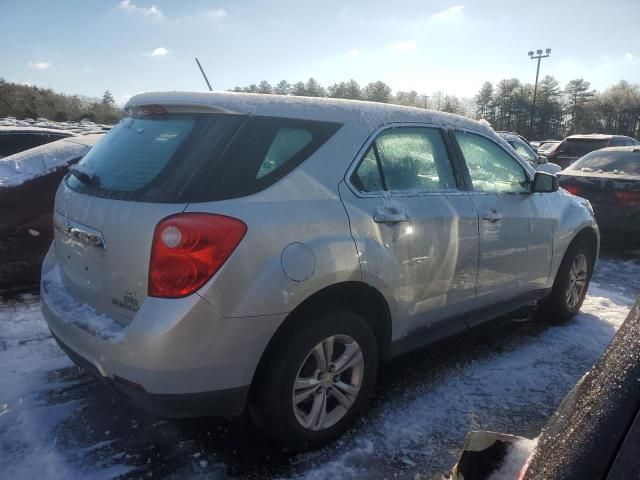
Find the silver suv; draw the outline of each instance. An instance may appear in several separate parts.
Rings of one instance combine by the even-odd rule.
[[[245,94],[176,92],[140,94],[126,104],[126,117],[102,139],[64,179],[57,192],[54,217],[55,239],[44,263],[41,288],[43,313],[55,338],[73,360],[145,409],[164,416],[238,415],[247,407],[257,424],[283,445],[298,450],[318,447],[337,438],[361,414],[372,391],[379,363],[535,301],[546,317],[557,320],[572,317],[581,307],[599,250],[599,235],[589,202],[559,189],[555,176],[535,171],[486,125],[458,116],[404,107],[346,101]]]

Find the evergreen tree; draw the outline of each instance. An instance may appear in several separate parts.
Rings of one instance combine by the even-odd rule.
[[[298,82],[293,85],[291,92],[292,90],[292,95],[297,96],[307,96],[307,94],[306,87],[304,82]]]
[[[324,88],[313,78],[309,78],[305,86],[306,96],[313,97],[322,97],[326,96]]]
[[[109,90],[106,90],[103,95],[101,103],[105,106],[111,108],[115,108],[116,105],[115,100],[113,96]]]
[[[584,126],[589,123],[585,113],[585,107],[594,98],[594,91],[590,91],[590,83],[581,78],[570,81],[565,87],[564,92],[566,96],[566,110],[571,119],[571,126],[569,130],[572,133],[582,131]]]
[[[492,82],[485,82],[476,96],[475,101],[477,106],[476,113],[476,118],[478,119],[483,118],[493,124],[495,114],[494,110],[493,95],[494,91]]]
[[[391,98],[391,88],[385,83],[381,81],[375,81],[377,82],[372,82],[367,85],[364,90],[364,98],[369,101],[384,103],[389,103]]]
[[[258,93],[265,94],[269,94],[273,93],[273,88],[268,81],[264,80],[262,81],[261,81],[258,87]]]
[[[291,89],[291,85],[286,80],[282,80],[275,86],[274,91],[274,93],[278,95],[287,95],[290,93]]]

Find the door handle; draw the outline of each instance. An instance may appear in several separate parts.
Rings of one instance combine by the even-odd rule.
[[[379,223],[392,223],[390,224],[400,223],[406,221],[407,219],[406,213],[402,212],[391,213],[389,212],[379,212],[374,215],[374,222]]]
[[[489,211],[491,212],[486,212],[483,216],[483,220],[488,221],[492,223],[496,223],[502,220],[503,216],[502,214],[496,211]]]

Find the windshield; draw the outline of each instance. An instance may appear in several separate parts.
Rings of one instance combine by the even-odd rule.
[[[640,175],[640,152],[630,151],[595,151],[585,156],[573,164],[569,169],[585,172],[605,173],[609,173],[625,175]]]

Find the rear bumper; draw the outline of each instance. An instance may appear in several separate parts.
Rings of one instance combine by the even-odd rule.
[[[75,352],[53,333],[54,338],[60,347],[70,358],[77,365],[116,392],[129,400],[138,407],[154,415],[171,418],[183,418],[203,416],[233,417],[243,412],[249,390],[249,386],[216,391],[185,394],[154,394],[145,391],[143,387],[116,376],[110,378],[102,376],[99,370],[90,362]]]
[[[60,345],[75,362],[145,409],[164,416],[179,417],[210,415],[217,416],[232,416],[243,412],[247,393],[260,359],[268,343],[286,314],[256,317],[228,318],[222,316],[198,295],[172,300],[153,298],[145,299],[129,325],[122,328],[106,315],[99,315],[88,306],[78,303],[63,286],[54,256],[49,255],[45,258],[41,287],[41,302],[43,315],[52,333]],[[107,325],[106,333],[98,331],[103,323]]]

